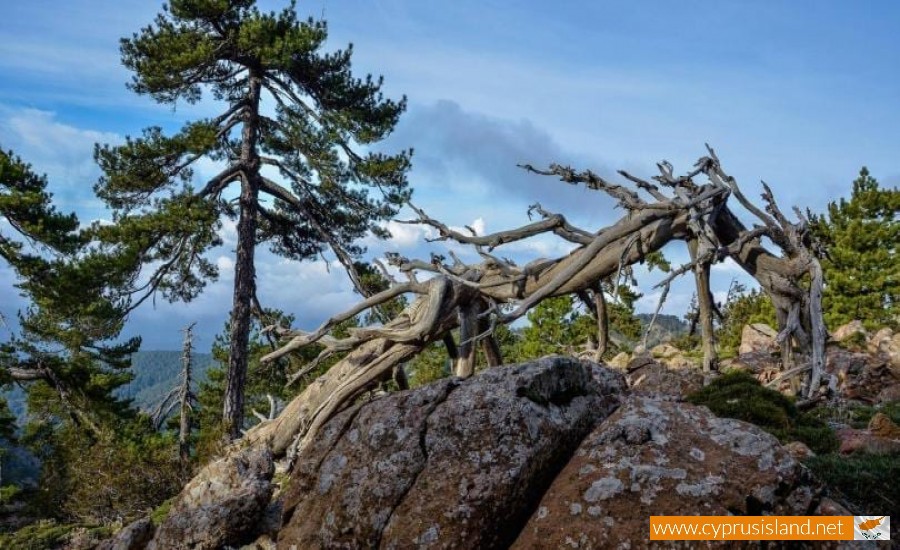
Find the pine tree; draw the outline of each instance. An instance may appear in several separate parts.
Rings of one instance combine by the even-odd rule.
[[[57,211],[47,190],[47,179],[33,172],[30,166],[10,152],[0,154],[0,216],[13,230],[13,234],[0,235],[0,258],[18,274],[17,287],[30,304],[19,316],[20,330],[0,345],[0,384],[29,383],[29,399],[35,407],[59,418],[68,418],[97,435],[100,431],[98,417],[112,418],[128,406],[112,397],[111,391],[129,380],[129,357],[139,344],[139,339],[109,343],[119,336],[128,299],[119,292],[127,278],[116,262],[90,248],[87,233],[80,231],[77,216]]]
[[[523,331],[523,337],[521,343],[521,355],[529,359],[551,354],[573,354],[588,343],[590,336],[596,329],[589,316],[576,310],[574,302],[570,294],[544,300],[528,313],[527,317],[529,324]]]
[[[775,309],[769,297],[760,288],[755,288],[748,291],[744,285],[733,280],[730,286],[725,303],[721,306],[722,318],[716,332],[716,339],[721,349],[721,354],[724,358],[736,355],[741,343],[743,327],[749,324],[762,323],[773,327],[777,326]]]
[[[170,137],[156,126],[116,147],[97,147],[96,157],[105,174],[95,189],[115,212],[113,227],[97,227],[97,236],[131,260],[136,268],[158,262],[139,301],[159,290],[168,299],[191,300],[218,271],[203,255],[205,251],[222,243],[219,234],[222,218],[237,219],[237,241],[229,358],[223,411],[232,438],[238,435],[242,426],[251,312],[255,301],[254,254],[257,243],[268,242],[274,253],[296,260],[313,259],[329,248],[347,269],[357,288],[362,287],[352,262],[364,250],[354,242],[370,231],[380,238],[388,235],[377,223],[392,216],[409,195],[406,177],[411,151],[388,156],[372,147],[391,132],[405,108],[405,98],[398,102],[382,98],[381,79],[356,79],[351,73],[352,46],[332,53],[321,52],[328,33],[324,21],[298,21],[293,2],[281,12],[262,13],[252,0],[172,0],[151,24],[121,43],[123,64],[135,73],[130,88],[163,104],[197,104],[206,94],[222,107],[220,116],[192,121]],[[194,187],[194,169],[201,158],[219,165],[222,171]],[[378,190],[378,198],[370,197],[370,189]]]
[[[263,332],[265,327],[270,325],[290,326],[294,318],[278,310],[266,310],[263,314],[251,320],[251,331],[249,339],[248,369],[245,387],[246,410],[241,425],[249,426],[262,420],[259,415],[266,417],[273,412],[279,412],[281,408],[303,389],[308,382],[326,371],[338,358],[333,358],[316,365],[305,376],[295,377],[296,373],[308,369],[323,348],[319,346],[305,347],[292,355],[267,364],[261,363],[260,358],[275,349],[275,342],[270,333]],[[217,365],[207,370],[206,380],[200,383],[197,393],[197,408],[195,417],[197,457],[200,464],[221,449],[223,432],[228,428],[223,418],[221,405],[226,390],[230,329],[227,323],[222,332],[215,336],[211,351]],[[346,336],[346,328],[356,324],[352,320],[339,328],[337,334]]]
[[[4,341],[0,345],[0,386],[21,385],[26,389],[30,422],[22,428],[20,442],[30,448],[42,461],[42,478],[32,503],[41,514],[96,519],[101,507],[105,514],[126,514],[127,502],[146,504],[152,491],[172,492],[176,483],[164,484],[153,476],[168,468],[147,468],[149,463],[165,462],[165,443],[148,439],[147,425],[112,391],[130,380],[130,356],[139,346],[139,338],[116,343],[130,300],[125,289],[130,276],[116,256],[107,256],[91,246],[90,233],[81,229],[76,215],[58,213],[47,190],[47,179],[33,172],[30,166],[11,153],[0,153],[0,217],[12,231],[0,235],[0,259],[18,275],[16,286],[29,305],[19,315],[19,327]],[[0,413],[1,436],[9,440],[13,418]],[[115,480],[97,485],[96,471],[123,473]],[[131,428],[139,428],[139,437],[123,437]],[[152,444],[158,453],[148,453]],[[16,291],[3,288],[4,295]]]
[[[517,344],[517,356],[522,359],[529,359],[551,354],[573,354],[588,349],[589,345],[596,344],[598,328],[597,322],[592,313],[587,313],[578,307],[571,295],[565,295],[544,300],[528,313],[527,318],[530,324],[522,330],[522,338]],[[615,301],[606,300],[609,330],[619,338],[634,342],[641,336],[641,323],[634,315],[633,304],[641,296],[634,292],[629,285],[603,285],[605,293],[610,295],[614,292],[620,297]],[[611,357],[621,350],[616,346],[610,346],[606,351],[605,357]]]
[[[900,323],[900,229],[900,188],[883,189],[864,166],[853,184],[850,200],[841,199],[828,205],[827,214],[819,216],[810,215],[811,230],[827,249],[827,256],[822,262],[826,280],[824,303],[826,323],[832,328],[856,319],[861,319],[867,328],[874,329],[884,326],[897,327]]]

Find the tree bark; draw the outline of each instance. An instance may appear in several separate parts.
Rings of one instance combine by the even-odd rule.
[[[600,362],[608,350],[609,334],[609,317],[607,305],[601,283],[593,293],[593,298],[597,323],[597,348],[595,351],[595,361]]]
[[[247,444],[268,443],[276,456],[307,446],[328,419],[405,360],[418,353],[429,343],[443,338],[451,357],[458,351],[453,373],[466,377],[474,371],[474,339],[480,331],[478,313],[486,302],[496,309],[494,322],[511,323],[547,297],[585,293],[626,265],[632,265],[673,240],[691,241],[692,262],[673,271],[661,284],[664,297],[671,279],[693,270],[698,286],[698,302],[705,339],[705,362],[708,369],[714,368],[716,360],[712,330],[714,307],[709,289],[709,264],[729,255],[762,285],[774,302],[783,334],[794,339],[804,348],[809,345],[809,321],[819,315],[821,278],[816,276],[814,262],[804,241],[804,223],[790,224],[778,209],[768,187],[763,197],[773,219],[742,196],[733,179],[723,173],[711,148],[709,157],[702,157],[689,176],[674,178],[669,163],[661,163],[659,181],[674,188],[677,198],[669,200],[653,184],[627,176],[659,201],[651,205],[623,187],[607,183],[592,172],[577,174],[567,168],[552,164],[552,172],[568,183],[583,182],[616,197],[629,213],[616,223],[593,233],[566,225],[543,212],[553,224],[536,224],[487,236],[470,236],[457,232],[417,210],[421,222],[437,229],[442,238],[476,246],[484,262],[469,266],[458,259],[450,266],[434,255],[430,262],[411,260],[395,255],[390,261],[414,283],[417,269],[436,274],[426,283],[405,289],[420,296],[385,326],[354,329],[345,340],[324,339],[335,323],[329,320],[313,333],[294,331],[292,341],[261,359],[268,362],[316,341],[333,352],[352,350],[323,376],[312,383],[289,404],[277,419],[248,431]],[[549,230],[580,246],[565,256],[550,260],[537,260],[521,267],[489,253],[494,246],[530,237]],[[766,224],[748,231],[725,204],[729,196],[736,196],[740,202]],[[761,236],[768,235],[783,253],[779,257],[762,246]],[[802,274],[812,275],[814,290],[809,292],[798,283]],[[703,171],[710,177],[710,184],[697,186],[690,179]],[[449,332],[460,326],[460,346],[455,347]],[[825,339],[823,332],[813,334],[813,343]],[[512,311],[500,309],[503,304],[516,305]],[[350,310],[358,314],[360,305]]]
[[[811,335],[812,340],[810,385],[805,396],[809,399],[816,397],[824,370],[825,361],[824,352],[827,333],[822,313],[822,298],[824,283],[824,276],[820,263],[812,258],[810,268],[810,289],[809,312]]]
[[[182,387],[180,393],[180,418],[178,443],[179,451],[179,456],[182,466],[186,466],[190,459],[190,437],[192,429],[192,393],[191,389],[192,377],[192,354],[193,350],[192,341],[192,330],[194,323],[185,329],[182,360],[183,367],[182,378]]]
[[[257,215],[259,184],[259,161],[257,147],[259,124],[259,104],[262,81],[261,76],[252,72],[249,79],[248,102],[242,132],[242,140],[240,161],[242,173],[241,193],[239,199],[240,217],[237,229],[237,242],[232,316],[231,321],[229,362],[223,408],[223,420],[228,438],[232,439],[240,438],[244,414],[244,388],[246,380],[252,301],[255,290],[255,273],[254,260],[257,226]]]
[[[488,367],[494,367],[499,366],[503,364],[502,354],[499,346],[493,334],[489,334],[481,340],[480,345],[484,354]],[[489,331],[489,323],[485,320],[481,320],[479,323],[479,332],[486,333]]]
[[[714,328],[713,323],[714,307],[710,287],[710,264],[705,262],[697,262],[698,243],[695,238],[687,242],[691,260],[696,262],[693,269],[694,273],[698,300],[698,319],[701,329],[703,356],[703,372],[710,372],[718,370],[718,359],[716,349]]]
[[[470,377],[474,374],[476,354],[475,338],[478,334],[479,323],[478,322],[478,309],[475,304],[463,304],[459,309],[460,322],[459,345],[458,358],[455,367],[455,375],[464,378]]]
[[[442,339],[449,348],[461,350],[465,345],[453,346],[452,338],[447,338],[449,331],[459,326],[463,317],[459,311],[468,307],[478,293],[507,300],[527,296],[537,291],[579,258],[587,247],[581,247],[562,260],[537,271],[521,287],[511,283],[499,272],[488,269],[473,281],[479,284],[478,289],[456,282],[446,281],[451,288],[439,304],[435,304],[437,293],[420,296],[390,323],[379,329],[371,329],[372,333],[387,333],[394,330],[409,331],[410,320],[421,316],[417,312],[439,307],[434,323],[417,331],[421,334],[416,340],[406,339],[400,341],[382,336],[365,341],[328,370],[328,374],[316,380],[290,402],[274,421],[251,428],[242,442],[249,444],[267,442],[276,456],[284,456],[296,441],[297,448],[302,448],[315,436],[317,427],[342,406],[395,366],[412,358],[431,342]],[[590,278],[579,274],[552,294],[557,296],[594,286],[601,280],[616,273],[622,258],[631,263],[638,261],[643,255],[634,245],[625,250],[634,231],[640,232],[644,252],[656,251],[673,238],[682,238],[687,230],[686,215],[675,213],[661,215],[653,214],[626,222],[631,231],[611,230],[607,236],[611,244],[600,254],[594,255],[583,269],[590,273]],[[439,274],[428,282],[432,288],[446,278]],[[462,370],[457,367],[465,356],[460,352],[453,369],[456,375]],[[273,360],[282,354],[278,352],[263,360]],[[461,331],[460,341],[464,343],[467,331]],[[357,332],[364,335],[365,329]]]

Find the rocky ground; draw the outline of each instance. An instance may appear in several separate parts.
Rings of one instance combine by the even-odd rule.
[[[329,422],[318,441],[299,456],[291,473],[278,476],[266,450],[249,450],[212,463],[179,494],[168,514],[156,526],[145,519],[125,527],[101,548],[304,548],[590,548],[641,547],[646,541],[648,515],[711,514],[849,515],[799,461],[812,454],[801,442],[784,445],[754,424],[714,416],[708,409],[683,402],[682,397],[703,387],[711,376],[699,372],[693,359],[670,345],[662,344],[636,356],[618,357],[607,367],[559,356],[490,370],[466,380],[448,379],[411,391],[396,393],[346,409]],[[851,327],[834,335],[835,345],[829,346],[827,372],[834,377],[835,402],[882,403],[897,392],[900,336],[883,331],[871,336]],[[779,366],[773,331],[763,326],[747,327],[741,354],[725,366],[746,370],[764,382],[772,381]],[[900,430],[884,415],[875,415],[868,429],[838,426],[843,452],[898,452]]]
[[[717,374],[703,374],[692,357],[667,343],[646,351],[617,357],[607,367],[566,357],[554,357],[488,370],[467,380],[446,379],[424,387],[357,404],[332,418],[317,441],[298,457],[290,473],[277,474],[272,457],[265,449],[248,449],[210,464],[182,491],[161,521],[139,520],[100,545],[103,549],[226,548],[591,548],[640,547],[646,544],[648,515],[850,514],[800,462],[814,455],[803,442],[784,443],[753,424],[715,416],[707,408],[686,403],[683,398],[707,385]],[[875,414],[867,427],[854,427],[841,411],[850,404],[877,406],[896,402],[900,389],[900,336],[886,329],[870,335],[857,323],[836,330],[828,348],[826,369],[833,390],[817,404],[826,407],[844,453],[900,454],[900,428],[882,413]],[[790,380],[777,380],[780,369],[776,332],[763,324],[745,327],[739,355],[722,366],[745,371],[787,394],[795,390]]]

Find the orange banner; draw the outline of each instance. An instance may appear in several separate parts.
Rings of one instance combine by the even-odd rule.
[[[650,516],[650,540],[842,540],[854,540],[854,516]]]

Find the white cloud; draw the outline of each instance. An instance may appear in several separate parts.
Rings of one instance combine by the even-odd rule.
[[[233,260],[229,257],[225,256],[219,256],[216,260],[216,265],[221,272],[226,272],[230,271],[234,269],[234,264]]]
[[[75,209],[82,218],[101,218],[104,210],[102,202],[94,196],[92,187],[101,174],[93,159],[93,148],[95,143],[115,143],[121,141],[119,134],[80,128],[60,122],[54,112],[32,109],[13,109],[0,106],[0,132],[3,136],[2,147],[12,150],[25,161],[31,164],[35,172],[48,175],[48,189],[54,193],[54,199],[60,210],[67,211]]]
[[[745,272],[742,267],[735,262],[732,258],[728,257],[721,262],[712,265],[711,270],[712,272],[724,274],[744,274]]]
[[[57,114],[53,112],[29,108],[15,109],[0,106],[0,125],[5,135],[4,146],[13,149],[41,171],[55,170],[58,177],[84,174],[86,172],[97,173],[93,166],[93,147],[95,143],[118,143],[123,139],[116,133],[102,132],[75,127],[58,121]]]
[[[373,237],[368,237],[366,245],[371,246],[377,244],[383,247],[386,245],[401,250],[424,244],[426,239],[434,238],[435,234],[433,229],[427,226],[416,224],[403,224],[392,220],[382,225],[391,233],[391,239],[386,243]]]
[[[234,247],[237,243],[237,221],[227,218],[221,219],[221,227],[217,235],[222,239],[224,247]]]
[[[716,291],[712,292],[714,301],[718,304],[724,305],[727,301],[728,293],[726,290],[719,290],[721,291]]]

